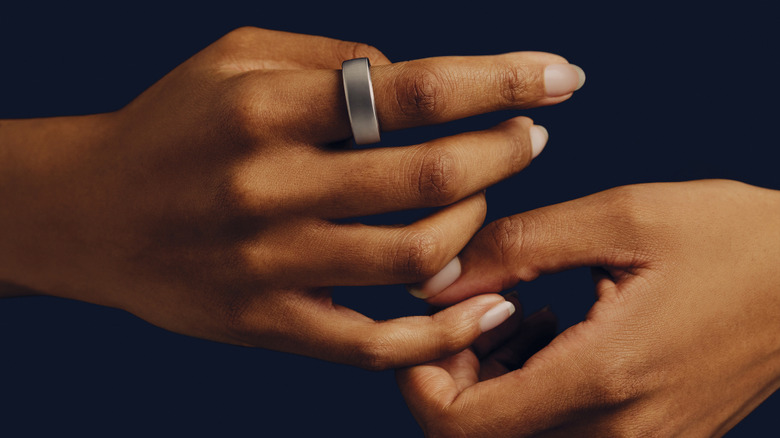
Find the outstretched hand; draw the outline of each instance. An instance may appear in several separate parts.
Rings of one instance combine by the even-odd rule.
[[[504,359],[503,371],[485,361],[492,355],[468,350],[450,358],[401,370],[396,375],[409,407],[429,437],[620,436],[718,436],[725,433],[780,386],[780,223],[780,196],[778,192],[729,181],[709,180],[623,187],[495,221],[480,231],[459,256],[463,273],[449,286],[440,282],[419,284],[418,293],[439,306],[481,293],[497,292],[538,276],[580,266],[592,266],[598,299],[583,322],[569,328],[525,362],[526,343],[499,338],[475,351],[496,349]],[[516,337],[545,341],[545,331],[520,327]]]
[[[471,132],[407,147],[349,150],[346,143],[351,135],[339,70],[344,59],[370,57],[380,126],[385,131],[444,122],[489,111],[526,108],[563,102],[582,84],[581,72],[557,55],[529,52],[483,57],[434,58],[391,64],[381,52],[364,44],[245,27],[232,32],[186,61],[124,108],[114,113],[79,117],[3,121],[0,125],[0,234],[0,294],[47,294],[122,308],[154,324],[176,332],[224,342],[277,349],[375,369],[425,362],[466,348],[496,318],[487,311],[505,302],[498,294],[469,299],[438,314],[378,322],[332,303],[329,286],[408,283],[423,280],[449,263],[481,226],[485,213],[484,188],[520,171],[544,148],[547,131],[521,116],[484,131]],[[340,222],[344,219],[421,207],[445,207],[434,214],[405,227],[384,227]]]

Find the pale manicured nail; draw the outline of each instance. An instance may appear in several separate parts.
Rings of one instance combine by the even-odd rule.
[[[421,299],[426,299],[435,296],[445,289],[457,280],[461,273],[461,265],[457,256],[439,272],[424,282],[407,286],[407,289],[411,295]]]
[[[515,307],[510,301],[505,301],[495,306],[486,312],[481,318],[479,322],[479,326],[482,333],[486,332],[496,327],[508,319],[515,311]]]
[[[570,64],[553,64],[547,66],[544,71],[545,91],[547,97],[556,97],[568,94],[580,89],[583,85],[585,81],[585,73],[580,67]]]
[[[578,76],[578,83],[577,87],[575,91],[579,90],[584,84],[586,80],[586,76],[584,70],[578,66],[574,65],[572,66],[577,70]]]
[[[532,150],[532,158],[536,158],[542,151],[545,147],[549,137],[549,133],[543,126],[539,125],[533,125],[530,129],[530,134]]]

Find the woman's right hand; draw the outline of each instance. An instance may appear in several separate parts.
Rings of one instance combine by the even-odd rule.
[[[548,342],[555,318],[547,311],[521,325],[519,316],[478,341],[476,349],[466,350],[450,358],[398,371],[399,382],[410,408],[429,437],[614,437],[721,436],[780,386],[780,192],[731,181],[706,180],[681,183],[649,184],[623,187],[497,220],[481,230],[461,253],[462,275],[448,287],[438,291],[423,287],[420,293],[433,295],[428,300],[441,306],[487,292],[497,292],[545,274],[583,266],[593,267],[597,298],[584,321],[567,329],[529,359],[539,341]],[[504,329],[512,326],[520,328],[516,334]]]
[[[581,72],[557,55],[529,52],[483,57],[445,57],[391,64],[377,49],[361,44],[246,27],[232,32],[182,64],[124,108],[114,113],[77,117],[0,122],[0,231],[0,279],[16,294],[21,289],[121,308],[159,326],[180,333],[224,342],[277,349],[375,369],[408,365],[438,358],[465,348],[481,333],[479,320],[492,308],[504,302],[498,294],[476,297],[435,315],[378,322],[332,303],[329,286],[407,283],[425,279],[449,263],[481,225],[486,211],[482,189],[521,170],[543,149],[547,132],[525,117],[514,118],[486,131],[466,133],[407,147],[352,150],[342,147],[351,135],[339,70],[344,59],[370,57],[380,125],[384,131],[439,123],[490,111],[558,104],[582,84]],[[341,219],[430,206],[445,206],[433,215],[401,228],[338,223]]]

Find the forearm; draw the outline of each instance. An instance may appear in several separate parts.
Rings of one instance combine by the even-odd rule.
[[[35,295],[39,294],[36,291],[22,287],[12,284],[4,283],[0,283],[0,298],[5,298]]]
[[[99,143],[96,139],[105,133],[108,117],[104,115],[0,121],[0,216],[0,297],[31,293],[24,288],[36,288],[35,279],[45,265],[53,262],[45,257],[47,246],[55,244],[52,237],[58,230],[56,224],[62,210],[77,207],[66,205],[65,187],[78,178],[79,161],[83,161],[92,148]]]

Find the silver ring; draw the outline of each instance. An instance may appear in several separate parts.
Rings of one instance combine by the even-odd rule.
[[[342,62],[342,76],[349,118],[355,143],[361,145],[380,142],[380,134],[373,89],[370,73],[370,64],[368,58],[357,58]]]

